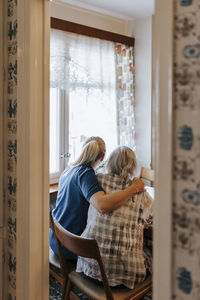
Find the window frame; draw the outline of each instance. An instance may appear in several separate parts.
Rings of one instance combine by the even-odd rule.
[[[50,173],[50,184],[54,184],[58,183],[61,174],[64,170],[67,164],[66,159],[67,161],[67,157],[61,157],[62,154],[68,153],[68,129],[69,124],[68,119],[70,119],[66,117],[66,114],[68,114],[68,101],[69,97],[65,91],[61,89],[57,89],[59,90],[60,101],[59,120],[59,131],[60,135],[59,142],[59,171],[54,173]]]

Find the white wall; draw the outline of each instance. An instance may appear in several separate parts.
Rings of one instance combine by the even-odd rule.
[[[127,26],[128,22],[125,20],[110,16],[100,13],[71,5],[58,0],[53,0],[55,1],[50,3],[50,7],[51,11],[50,12],[52,17],[58,18],[72,22],[104,30],[112,32],[119,34],[126,35],[127,33]]]
[[[151,68],[152,54],[152,16],[139,19],[137,19],[128,23],[128,31],[129,35],[135,37],[135,96],[136,106],[135,110],[136,124],[136,135],[137,155],[139,164],[146,167],[150,167],[151,159],[151,98],[152,72]]]

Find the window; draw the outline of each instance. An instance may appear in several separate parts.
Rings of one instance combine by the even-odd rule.
[[[60,175],[64,168],[76,158],[80,152],[83,141],[88,137],[93,135],[102,137],[106,141],[107,155],[118,145],[117,128],[116,95],[116,77],[115,54],[115,46],[112,42],[91,38],[57,30],[51,30],[51,80],[50,103],[50,167],[51,183],[57,182]]]
[[[129,45],[123,44],[77,34],[56,29],[51,29],[51,46],[50,77],[51,81],[50,104],[50,167],[51,183],[57,182],[61,172],[69,164],[79,155],[82,144],[86,138],[93,135],[102,137],[106,143],[107,155],[118,145],[126,145],[135,150],[134,105],[134,51],[132,39],[126,37],[125,40]]]

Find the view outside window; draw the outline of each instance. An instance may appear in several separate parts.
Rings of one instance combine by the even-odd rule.
[[[80,89],[70,93],[69,101],[69,151],[71,155],[70,162],[73,162],[80,152],[83,143],[86,138],[92,136],[99,136],[103,138],[106,143],[107,155],[117,146],[116,104],[115,99],[115,92],[113,89],[113,96],[108,102],[106,98],[105,101],[98,97],[98,90],[95,90],[87,97],[87,91]]]

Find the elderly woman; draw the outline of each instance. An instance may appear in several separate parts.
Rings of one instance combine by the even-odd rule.
[[[114,286],[123,285],[131,289],[137,284],[141,282],[145,279],[147,272],[147,266],[146,257],[143,248],[143,233],[144,227],[147,222],[148,218],[152,218],[152,199],[147,192],[145,192],[131,196],[128,201],[124,203],[121,207],[103,214],[99,212],[94,206],[90,205],[88,213],[87,225],[81,236],[96,239],[98,243],[106,271],[110,286]],[[134,153],[129,147],[119,147],[112,152],[107,162],[105,174],[98,174],[97,176],[99,183],[103,188],[107,194],[123,190],[132,184],[132,178],[136,169],[136,158]],[[77,264],[77,272],[82,272],[86,275],[101,282],[101,277],[98,265],[94,260],[79,257]]]

